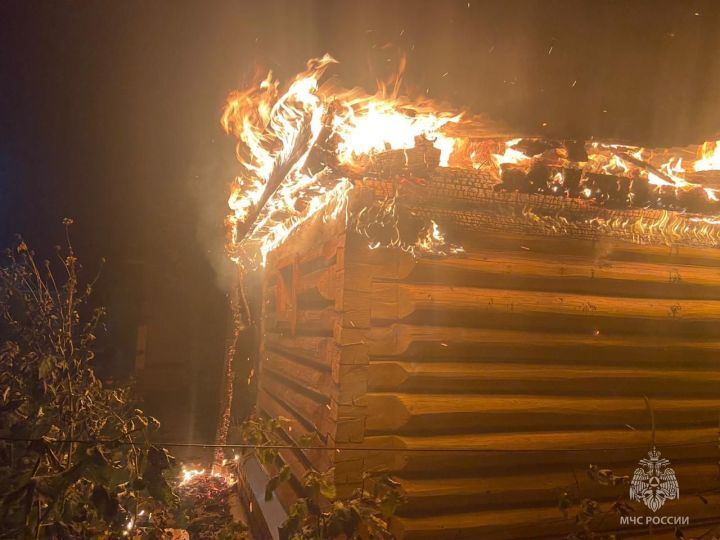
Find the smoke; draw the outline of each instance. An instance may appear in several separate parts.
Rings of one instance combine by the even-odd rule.
[[[214,272],[217,286],[226,293],[230,291],[237,277],[235,265],[226,254],[226,232],[224,219],[229,212],[227,203],[231,181],[237,174],[239,165],[234,158],[233,142],[229,140],[225,141],[219,132],[218,137],[206,152],[212,155],[198,155],[188,173],[187,189],[194,204],[197,218],[196,236],[205,257]]]

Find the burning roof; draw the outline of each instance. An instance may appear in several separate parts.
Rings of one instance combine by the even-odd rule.
[[[463,216],[474,209],[511,203],[522,208],[515,218],[555,232],[577,229],[576,223],[636,240],[654,235],[665,243],[685,238],[692,242],[718,244],[720,213],[720,144],[710,141],[698,147],[657,151],[630,145],[501,136],[461,112],[444,110],[429,100],[411,100],[399,94],[402,69],[392,82],[381,84],[375,95],[322,82],[334,59],[328,55],[308,61],[307,68],[284,87],[270,73],[255,85],[230,95],[222,117],[223,128],[238,139],[237,156],[243,169],[233,183],[229,204],[230,254],[237,261],[263,262],[268,252],[289,236],[298,225],[316,215],[329,220],[344,214],[356,231],[366,236],[371,247],[394,246],[418,254],[460,252],[462,247],[448,242],[435,219],[448,209],[437,207],[438,198],[454,198],[454,223],[463,222]],[[410,235],[401,229],[398,204],[401,193],[416,197],[414,207],[404,209],[412,215]],[[380,198],[364,206],[348,206],[348,193],[359,187],[375,190]]]

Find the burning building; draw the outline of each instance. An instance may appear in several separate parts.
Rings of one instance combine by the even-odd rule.
[[[558,500],[594,500],[609,506],[618,498],[618,488],[653,444],[671,460],[683,497],[664,508],[674,515],[691,516],[691,529],[717,522],[717,430],[719,413],[720,245],[720,148],[714,143],[662,151],[606,142],[558,141],[506,133],[427,102],[401,99],[392,84],[373,96],[320,83],[331,58],[316,60],[285,89],[270,76],[251,89],[231,95],[222,121],[225,128],[239,138],[238,155],[244,169],[234,185],[229,222],[231,256],[245,268],[262,269],[260,379],[257,406],[260,414],[290,419],[281,435],[291,447],[280,452],[296,480],[312,469],[333,471],[339,496],[361,485],[368,474],[389,473],[399,482],[407,500],[393,520],[394,534],[401,539],[482,538],[558,538],[577,530],[578,522],[558,510]],[[285,510],[300,493],[291,481],[272,503],[254,502],[273,534]],[[262,492],[263,471],[255,464],[245,478],[249,491]],[[598,530],[620,530],[619,513],[610,512],[597,522]],[[625,537],[644,536],[647,530],[628,528]],[[597,467],[615,472],[598,482]]]

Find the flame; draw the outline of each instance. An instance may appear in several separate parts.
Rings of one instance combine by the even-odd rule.
[[[613,154],[610,160],[606,165],[602,166],[603,173],[612,174],[617,174],[622,175],[627,174],[630,169],[626,162],[619,157],[615,154]]]
[[[317,93],[318,81],[328,66],[336,61],[328,55],[308,62],[307,70],[296,77],[284,94],[278,97],[278,82],[273,80],[271,72],[257,85],[247,90],[230,94],[220,122],[224,129],[238,138],[237,155],[247,174],[236,177],[228,204],[232,211],[231,222],[236,223],[245,221],[248,217],[250,210],[260,202],[274,168],[279,161],[287,159],[303,128],[303,123],[308,120],[314,137],[319,134],[324,106]],[[295,169],[301,167],[304,161],[300,160]]]
[[[179,485],[184,485],[203,478],[221,478],[229,485],[235,483],[235,478],[224,463],[219,467],[213,467],[213,470],[209,473],[204,469],[190,469],[183,467],[181,471],[181,476]]]
[[[532,158],[513,148],[523,139],[517,138],[507,141],[505,144],[505,150],[503,154],[492,154],[492,158],[496,165],[500,174],[502,171],[502,165],[508,164],[515,165],[523,164]]]
[[[687,183],[684,177],[686,171],[682,166],[682,158],[670,158],[667,162],[661,165],[660,169],[675,182],[676,185],[682,185]]]
[[[685,171],[682,167],[682,158],[677,159],[672,156],[668,161],[662,164],[659,168],[660,171],[668,177],[668,180],[651,171],[647,171],[647,177],[650,184],[658,186],[672,186],[680,188],[690,187],[691,185],[685,180],[684,175]]]
[[[342,138],[338,146],[338,157],[342,163],[352,164],[357,162],[359,157],[390,149],[408,149],[414,147],[416,138],[420,136],[433,140],[433,145],[441,151],[440,164],[447,167],[456,140],[441,133],[441,128],[447,124],[459,122],[461,116],[448,113],[438,113],[427,108],[417,106],[409,107],[394,99],[385,99],[379,96],[369,98],[354,100],[346,104],[344,113],[337,116],[334,124],[335,132]]]
[[[437,245],[441,246],[445,244],[445,236],[440,230],[438,225],[434,220],[430,220],[430,225],[427,230],[425,236],[419,239],[416,245],[417,248],[426,251],[433,251]]]
[[[459,254],[464,253],[464,248],[447,242],[445,235],[441,230],[439,226],[435,221],[431,219],[424,235],[420,237],[414,245],[405,250],[415,254],[426,254],[442,256],[449,254]]]
[[[243,170],[234,181],[228,203],[232,213],[226,218],[230,231],[230,249],[233,259],[240,262],[235,249],[244,239],[238,237],[238,225],[247,224],[260,233],[260,257],[264,263],[268,252],[281,243],[301,224],[324,209],[328,209],[328,217],[341,217],[351,183],[346,178],[339,178],[327,185],[322,183],[323,170],[309,171],[305,162],[323,130],[331,129],[335,157],[340,164],[352,167],[360,164],[371,154],[391,149],[408,149],[414,147],[418,137],[427,138],[439,150],[441,165],[447,165],[457,140],[443,133],[443,127],[460,121],[462,114],[438,111],[428,100],[411,103],[398,97],[399,75],[392,93],[383,84],[375,95],[368,95],[359,90],[342,90],[328,86],[321,88],[319,83],[326,70],[336,60],[326,55],[308,62],[306,71],[298,75],[283,94],[271,72],[263,79],[248,89],[230,93],[221,118],[222,128],[238,139],[236,153]],[[273,176],[281,163],[293,162],[277,188]],[[303,153],[295,157],[299,146]]]
[[[693,167],[694,171],[698,171],[720,170],[720,140],[716,141],[710,141],[703,143],[699,150],[700,159],[694,162]]]
[[[190,482],[195,478],[201,476],[205,474],[205,469],[190,469],[182,468],[182,477],[180,483],[181,486]]]
[[[260,248],[261,260],[264,266],[268,253],[278,246],[300,225],[322,210],[327,210],[322,219],[326,222],[341,215],[347,201],[347,194],[353,186],[346,179],[342,179],[335,187],[328,191],[323,192],[321,196],[312,197],[307,208],[302,214],[274,224],[270,228]],[[287,192],[283,194],[282,203],[278,202],[278,207],[289,203],[287,197],[294,193],[292,189],[288,188]],[[308,176],[305,181],[313,181]],[[269,221],[269,217],[264,221]]]
[[[535,160],[555,171],[553,191],[560,193],[563,182],[556,172],[559,167],[579,168],[583,174],[591,172],[646,179],[650,184],[685,189],[703,188],[709,200],[718,200],[717,191],[688,181],[682,159],[673,157],[657,169],[650,164],[643,148],[594,142],[586,148],[588,156],[585,162],[570,162],[565,151],[545,151],[531,157],[516,148],[522,139],[506,140],[501,154],[495,152],[498,142],[478,142],[452,135],[449,126],[464,122],[462,113],[443,110],[427,99],[411,101],[398,95],[404,61],[392,85],[380,84],[377,93],[370,95],[358,89],[346,90],[322,81],[327,69],[336,62],[330,55],[308,61],[306,69],[284,86],[269,72],[248,88],[230,93],[221,118],[222,128],[237,138],[236,154],[242,169],[233,182],[228,204],[231,212],[227,218],[230,256],[237,262],[252,257],[264,264],[268,253],[284,241],[303,223],[310,219],[348,219],[348,194],[353,188],[353,179],[380,151],[412,149],[420,138],[429,140],[440,153],[439,166],[462,163],[495,176],[500,184],[504,167],[509,165],[527,170]],[[704,143],[698,153],[699,159],[692,164],[692,171],[720,170],[720,141]],[[445,241],[434,221],[426,236],[415,243],[392,239],[415,253],[434,250]],[[396,214],[386,209],[374,217],[387,221]],[[592,197],[586,187],[581,196]],[[374,213],[367,213],[361,217],[367,220]],[[366,224],[360,228],[375,230]]]

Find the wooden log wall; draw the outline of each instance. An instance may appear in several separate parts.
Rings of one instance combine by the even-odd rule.
[[[636,244],[620,240],[540,236],[468,229],[462,237],[464,255],[416,259],[400,250],[369,249],[366,240],[345,232],[340,224],[311,224],[270,256],[266,272],[263,359],[258,405],[265,414],[291,418],[286,440],[298,442],[304,434],[325,445],[343,447],[340,451],[283,452],[283,457],[299,479],[308,467],[324,470],[333,465],[340,495],[360,485],[366,472],[389,472],[400,481],[408,500],[393,525],[399,539],[465,539],[562,538],[578,526],[557,509],[560,494],[597,499],[608,507],[626,487],[607,487],[590,480],[586,473],[590,463],[629,476],[651,446],[650,420],[643,397],[651,399],[656,416],[656,447],[671,461],[679,482],[681,499],[666,503],[659,515],[691,515],[692,530],[720,520],[718,488],[718,423],[720,411],[720,249]],[[648,533],[636,527],[624,531],[626,538],[640,537]],[[617,529],[617,518],[607,517],[602,528]],[[656,538],[663,538],[662,528],[655,527]]]

